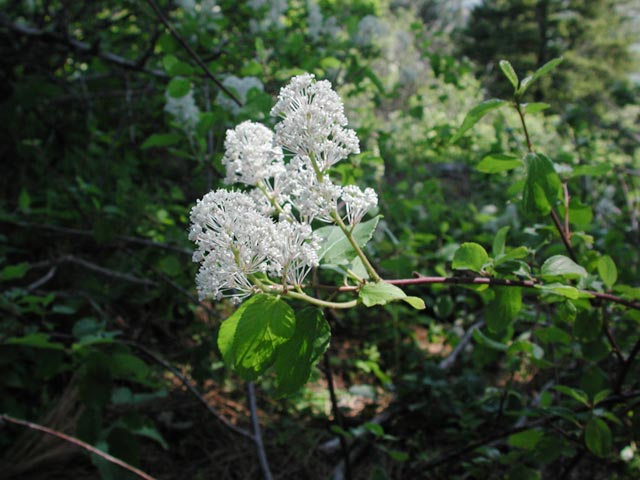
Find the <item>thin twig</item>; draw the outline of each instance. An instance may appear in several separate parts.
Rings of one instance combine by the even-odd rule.
[[[523,281],[483,277],[446,277],[424,276],[418,273],[416,278],[384,280],[387,283],[398,285],[442,284],[449,284],[470,285],[479,284],[533,288],[539,288],[544,286],[544,283],[530,280]],[[622,305],[633,309],[640,310],[640,302],[632,300],[627,300],[612,294],[587,290],[580,290],[580,292],[587,294],[599,299]],[[355,290],[357,287],[342,287],[337,290],[344,291]]]
[[[602,307],[603,329],[614,354],[615,354],[620,364],[624,365],[625,361],[620,349],[613,335],[607,318],[605,305],[603,303]]]
[[[140,72],[154,76],[165,80],[170,77],[164,72],[159,70],[146,68],[138,62],[130,60],[115,54],[105,51],[96,50],[94,45],[71,38],[58,35],[52,32],[43,30],[30,26],[11,22],[3,16],[0,16],[0,25],[20,35],[33,38],[38,38],[48,42],[53,42],[67,46],[80,53],[95,56],[105,61],[116,65],[126,69]]]
[[[88,451],[103,458],[111,463],[115,464],[129,471],[146,480],[156,480],[156,479],[137,468],[90,445],[79,439],[63,433],[35,423],[14,418],[6,414],[0,414],[0,423],[4,421],[18,425],[54,436]]]
[[[333,377],[329,360],[329,356],[326,352],[323,359],[324,365],[324,372],[327,378],[328,387],[332,406],[332,410],[334,414],[334,421],[337,426],[343,429],[342,417],[340,413],[334,386]],[[342,456],[342,462],[344,469],[345,477],[347,480],[351,480],[352,478],[351,466],[349,456],[349,448],[346,439],[341,433],[339,437]]]
[[[61,234],[94,238],[95,233],[91,231],[48,224],[36,224],[7,218],[3,218],[1,221],[6,222],[19,227],[43,230]],[[126,236],[115,236],[114,240],[123,242],[152,247],[175,252],[191,256],[194,252],[191,250],[172,245],[138,237]]]
[[[462,448],[455,451],[446,453],[442,456],[426,464],[422,469],[426,471],[464,456],[480,447],[484,446],[511,435],[517,433],[534,428],[545,426],[553,422],[561,420],[565,418],[564,414],[546,417],[533,422],[504,430],[488,436],[478,441],[473,442]],[[628,400],[640,396],[640,390],[623,395],[612,395],[601,402],[599,405],[603,405],[613,404]],[[591,406],[584,406],[575,410],[574,413],[581,413],[590,410]]]
[[[55,275],[57,271],[57,266],[53,265],[50,269],[44,276],[30,284],[26,289],[27,293],[37,289],[51,280]]]
[[[266,454],[262,437],[257,408],[255,390],[253,382],[248,382],[247,386],[248,398],[252,424],[254,433],[253,435],[253,439],[255,443],[258,456],[263,475],[264,480],[271,480],[273,479]]]
[[[577,258],[574,252],[567,233],[562,226],[559,218],[557,214],[553,208],[551,208],[550,215],[554,224],[569,255],[572,260],[577,263]]]
[[[139,350],[170,372],[181,381],[184,386],[201,402],[214,417],[234,432],[244,437],[254,441],[254,436],[248,431],[236,426],[211,406],[198,390],[194,384],[181,373],[170,363],[146,347],[134,341],[121,341],[121,343],[131,346]]]
[[[619,394],[631,367],[636,357],[640,351],[640,340],[639,338],[632,350],[622,366],[614,391]]]
[[[222,91],[240,107],[243,106],[241,101],[215,77],[200,57],[191,47],[186,41],[173,27],[165,16],[160,8],[154,0],[146,0],[147,4],[152,8],[158,18],[165,26],[171,34],[182,46],[193,59],[202,69],[208,78],[210,78],[218,87]]]

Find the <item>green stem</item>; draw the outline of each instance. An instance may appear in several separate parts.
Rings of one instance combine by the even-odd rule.
[[[274,196],[270,195],[265,186],[262,182],[260,182],[256,184],[256,186],[265,196],[267,198],[278,214],[280,214],[284,213],[284,211],[277,201],[275,200]]]
[[[308,294],[292,291],[288,291],[282,295],[292,298],[302,300],[317,306],[322,307],[336,309],[346,309],[355,307],[357,304],[357,300],[354,300],[346,302],[332,302],[323,300],[307,295]]]
[[[335,210],[330,214],[336,224],[339,226],[354,249],[358,256],[362,261],[367,271],[372,279],[376,282],[380,282],[381,278],[374,268],[371,264],[367,257],[354,238],[351,231],[345,224],[336,210]]]

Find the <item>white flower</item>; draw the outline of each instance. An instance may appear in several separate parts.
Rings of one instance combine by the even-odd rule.
[[[189,133],[194,130],[199,121],[200,115],[200,111],[195,102],[192,89],[187,94],[179,98],[175,98],[166,93],[166,102],[164,110],[172,115],[179,123],[183,130]]]
[[[273,132],[268,128],[260,124],[249,121],[240,123],[235,129],[226,131],[225,152],[222,162],[226,169],[226,175],[225,182],[229,184],[238,183],[254,186],[272,177],[276,177],[285,172],[282,149],[273,145]]]
[[[304,222],[309,223],[316,219],[326,222],[331,222],[331,214],[337,207],[337,202],[343,189],[338,185],[333,184],[328,175],[323,175],[321,183],[316,174],[309,165],[309,158],[296,155],[286,166],[286,174],[282,176],[282,193],[291,203],[292,207],[296,209]]]
[[[191,210],[191,228],[189,239],[196,243],[197,248],[193,256],[193,261],[202,263],[196,279],[198,292],[201,299],[211,296],[217,299],[228,296],[239,300],[253,293],[254,287],[248,276],[261,272],[265,273],[269,267],[268,260],[273,251],[273,240],[276,236],[274,221],[259,212],[253,199],[245,193],[220,189],[205,195]]]
[[[249,0],[248,5],[255,11],[259,11],[268,6],[268,10],[265,12],[265,16],[259,21],[252,19],[250,23],[252,31],[265,31],[271,28],[281,28],[284,26],[283,21],[283,16],[288,8],[288,0]]]
[[[246,103],[248,93],[252,88],[261,91],[265,90],[262,83],[257,77],[245,77],[241,78],[231,75],[222,80],[223,85],[234,92],[242,104]],[[217,96],[216,100],[218,104],[228,111],[235,114],[239,112],[241,107],[234,101],[221,91],[220,91]]]
[[[282,121],[276,125],[276,143],[295,155],[309,160],[309,167],[313,169],[311,162],[315,160],[316,166],[323,173],[330,167],[350,154],[360,152],[358,138],[353,130],[345,128],[347,121],[341,99],[326,80],[316,82],[312,74],[303,74],[293,78],[290,83],[281,90],[276,104],[271,111],[272,115],[282,117]]]
[[[310,225],[301,223],[282,220],[276,224],[277,237],[278,255],[272,265],[275,274],[282,277],[286,283],[294,285],[301,285],[311,269],[319,264],[318,252],[319,246],[319,238],[313,233]]]
[[[376,192],[370,188],[366,188],[363,192],[357,185],[349,185],[342,188],[342,197],[341,197],[345,204],[347,215],[347,221],[351,226],[358,224],[366,213],[372,208],[377,206],[378,200]]]
[[[355,36],[354,40],[358,45],[365,46],[373,45],[378,40],[387,35],[389,30],[389,26],[374,15],[367,15],[361,19],[358,25],[358,30]]]

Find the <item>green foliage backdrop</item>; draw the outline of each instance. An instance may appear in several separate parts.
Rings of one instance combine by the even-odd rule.
[[[89,2],[0,0],[0,157],[0,478],[137,478],[98,453],[103,451],[157,478],[522,478],[637,478],[640,473],[640,275],[640,113],[637,58],[638,13],[632,2],[484,0],[471,7],[464,2],[361,0],[217,1],[210,0]],[[379,206],[353,234],[385,282],[354,283],[344,271],[354,264],[354,250],[337,227],[326,227],[316,294],[326,301],[359,303],[355,309],[312,308],[271,295],[255,296],[241,304],[197,298],[188,211],[206,192],[224,186],[224,133],[246,119],[274,126],[270,112],[281,86],[304,71],[331,82],[344,101],[346,116],[360,139],[360,152],[333,168],[335,182],[374,188]],[[98,448],[93,454],[17,422],[29,420]]]

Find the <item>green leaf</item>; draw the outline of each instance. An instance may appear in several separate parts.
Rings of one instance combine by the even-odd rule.
[[[510,325],[516,317],[522,306],[522,297],[521,288],[515,287],[499,287],[494,287],[495,293],[495,297],[488,305],[486,311],[486,319],[488,328],[493,332],[498,332],[502,331]]]
[[[611,452],[612,446],[612,434],[607,424],[601,418],[593,417],[587,424],[585,430],[585,444],[590,451],[597,456],[602,457],[606,457]]]
[[[541,440],[544,435],[544,432],[534,429],[530,429],[520,432],[516,433],[508,437],[507,442],[510,445],[514,447],[529,450],[533,450],[538,442]]]
[[[194,70],[189,64],[181,61],[173,55],[170,54],[163,57],[162,62],[164,68],[167,73],[171,76],[177,76],[181,75],[186,76],[193,74]]]
[[[13,265],[9,265],[3,268],[0,272],[0,281],[6,281],[11,280],[18,279],[22,278],[26,274],[30,267],[28,263],[24,262],[17,264]]]
[[[574,168],[571,177],[584,176],[601,176],[607,173],[612,169],[611,165],[607,164],[599,164],[595,165],[582,165]]]
[[[498,230],[495,235],[492,246],[492,253],[494,257],[503,254],[505,250],[506,237],[510,228],[509,226],[504,226]]]
[[[603,282],[607,286],[610,290],[616,282],[618,275],[616,266],[612,258],[608,255],[604,255],[598,259],[597,268],[598,273]]]
[[[461,138],[463,134],[473,127],[482,117],[491,111],[508,104],[507,101],[499,99],[490,99],[483,102],[470,110],[467,114],[461,126],[454,136],[451,138],[450,143],[454,143]]]
[[[571,337],[568,333],[561,329],[555,326],[548,326],[550,327],[545,327],[535,330],[535,336],[545,343],[555,343],[564,345],[568,345],[571,341]]]
[[[596,340],[602,332],[603,322],[602,316],[597,312],[585,311],[587,312],[580,312],[575,319],[573,326],[573,333],[576,338],[587,342]]]
[[[561,385],[557,385],[552,388],[576,400],[586,406],[590,406],[588,396],[584,391],[566,386]]]
[[[572,299],[576,299],[584,297],[584,294],[575,287],[558,283],[550,283],[552,284],[540,285],[536,285],[535,288],[543,291],[567,298]]]
[[[18,209],[23,212],[28,212],[30,209],[31,202],[31,198],[28,192],[25,188],[22,188],[19,195],[18,200]]]
[[[182,139],[182,136],[176,133],[167,133],[163,134],[153,134],[145,140],[141,147],[141,149],[145,150],[154,147],[164,147],[176,144]]]
[[[506,253],[497,255],[494,261],[494,266],[498,266],[506,262],[513,260],[521,259],[527,257],[530,253],[528,248],[524,246],[520,246],[513,249]]]
[[[561,187],[561,182],[560,178],[556,172],[552,163],[546,156],[539,154],[529,153],[525,160],[527,167],[527,174],[523,191],[523,205],[526,212],[535,215],[546,215],[550,213],[558,198]]]
[[[417,297],[408,297],[403,290],[396,286],[385,282],[379,282],[377,283],[367,283],[360,289],[359,298],[360,300],[365,306],[370,307],[376,305],[384,305],[392,301],[401,300],[406,302],[417,309],[424,309],[425,307],[424,301]]]
[[[522,161],[517,156],[510,154],[491,154],[484,157],[481,162],[477,165],[476,169],[481,172],[490,174],[502,172],[511,170],[520,166],[522,166]]]
[[[509,61],[505,60],[500,60],[499,65],[502,71],[514,88],[514,91],[517,90],[519,81],[516,73]]]
[[[293,336],[295,328],[295,314],[289,305],[282,299],[268,295],[260,294],[249,299],[230,317],[221,326],[218,338],[218,345],[226,364],[231,367],[245,380],[254,380],[266,370],[274,361],[277,348]]]
[[[318,252],[318,256],[322,263],[338,265],[352,262],[357,255],[351,244],[339,226],[328,226],[317,229],[316,232],[321,238],[321,245]],[[360,247],[364,247],[372,237],[381,216],[378,216],[368,221],[358,224],[354,229],[352,234],[356,242]]]
[[[49,342],[49,336],[45,333],[39,332],[20,337],[12,337],[7,339],[4,343],[6,345],[17,345],[29,347],[58,350],[64,350],[64,345],[59,343]]]
[[[529,114],[533,114],[538,113],[547,109],[550,108],[550,105],[546,103],[540,102],[533,102],[535,103],[530,103],[524,104],[524,109],[525,113]]]
[[[474,339],[478,344],[494,350],[502,351],[506,351],[509,347],[505,344],[491,339],[485,335],[478,329],[474,329],[472,335]]]
[[[169,83],[167,89],[168,95],[173,98],[179,98],[183,97],[188,94],[191,89],[191,83],[188,79],[182,78],[173,78]]]
[[[400,299],[403,301],[407,303],[415,309],[420,310],[422,310],[426,308],[425,301],[421,298],[413,296],[405,296],[407,297]]]
[[[166,256],[160,260],[159,265],[160,270],[167,275],[171,277],[175,277],[179,275],[182,271],[183,266],[179,259],[175,256]]]
[[[274,365],[277,381],[277,394],[282,395],[288,395],[297,391],[308,381],[312,368],[324,353],[328,347],[331,335],[330,327],[321,310],[314,308],[306,308],[297,313],[293,336],[278,348]]]
[[[489,259],[489,257],[485,249],[479,244],[471,242],[467,242],[462,244],[454,254],[452,265],[452,269],[457,270],[470,270],[476,272],[480,272]]]
[[[593,400],[593,404],[596,405],[598,404],[607,398],[612,392],[610,389],[606,389],[599,392],[594,396]]]
[[[577,264],[571,259],[563,255],[554,255],[546,260],[541,267],[541,276],[544,278],[552,278],[561,277],[565,279],[577,279],[586,277],[588,275],[585,269],[581,266]]]
[[[521,97],[536,80],[553,70],[553,69],[563,61],[562,57],[552,59],[552,60],[546,63],[534,72],[534,74],[523,79],[517,92],[517,96]]]

